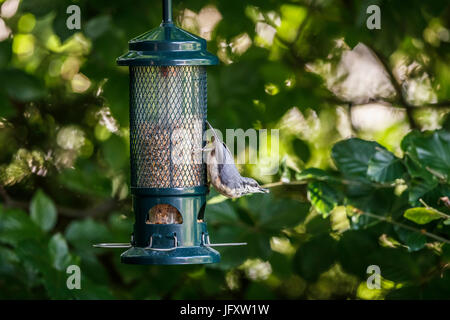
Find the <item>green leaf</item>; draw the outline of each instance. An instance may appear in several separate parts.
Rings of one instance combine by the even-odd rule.
[[[292,276],[293,271],[292,268],[292,263],[291,256],[274,251],[273,252],[270,257],[269,261],[272,267],[273,271],[274,274],[281,279],[287,279]]]
[[[427,240],[426,236],[418,232],[399,227],[400,226],[394,226],[394,229],[399,237],[400,240],[408,247],[408,251],[412,252],[420,250],[425,247]]]
[[[383,148],[377,148],[376,152],[369,161],[367,176],[373,181],[383,183],[388,182],[392,182],[399,178],[401,178],[405,171],[404,167],[400,159],[396,158],[392,153],[387,150]]]
[[[129,79],[127,74],[120,73],[116,73],[111,75],[109,79],[106,83],[104,87],[104,91],[103,95],[107,100],[113,116],[119,121],[120,125],[127,125],[129,122],[129,114],[123,106],[125,106],[129,103],[127,94],[123,94],[128,86]],[[110,47],[110,45],[107,46]]]
[[[402,148],[414,162],[414,164],[418,165],[439,179],[450,182],[450,132],[443,130],[425,133],[420,134],[416,132],[408,134],[402,142]]]
[[[385,248],[378,246],[378,235],[371,233],[368,229],[355,231],[345,231],[338,243],[338,261],[346,272],[357,275],[363,280],[367,281],[367,267],[371,265],[379,265],[383,278],[401,282],[410,280],[416,278],[419,273],[418,267],[411,254],[401,249]]]
[[[293,73],[286,64],[280,61],[268,61],[261,65],[259,72],[263,78],[269,80],[279,86],[284,86],[286,79]]]
[[[36,241],[39,241],[43,235],[43,234],[39,227],[31,220],[29,215],[22,210],[14,209],[5,209],[0,206],[0,241],[14,246],[18,246],[18,243],[26,239],[32,239]]]
[[[293,148],[295,153],[304,163],[308,162],[311,156],[310,148],[306,142],[300,139],[295,139],[293,142]]]
[[[7,96],[1,93],[0,94],[0,117],[8,118],[13,116],[16,115],[16,110],[11,103]]]
[[[0,41],[0,67],[3,68],[9,65],[10,60],[12,55],[12,51],[11,47],[12,43],[10,40],[2,40],[4,41]]]
[[[35,16],[40,17],[47,15],[53,10],[55,9],[55,2],[52,0],[42,0],[38,2],[33,0],[23,0],[20,4],[20,8],[22,12],[30,12],[34,14]],[[64,11],[65,13],[65,8]]]
[[[450,262],[450,244],[446,243],[444,243],[442,247],[442,257],[445,262]]]
[[[69,16],[64,8],[60,7],[60,8],[56,10],[56,15],[53,21],[53,28],[54,32],[60,39],[62,43],[68,39],[70,37],[77,32],[79,32],[79,30],[75,29],[69,29],[67,26],[67,19]]]
[[[441,217],[436,211],[423,207],[418,207],[414,208],[411,208],[405,211],[404,216],[406,218],[418,224],[426,224],[434,220],[440,219]]]
[[[413,205],[417,204],[418,199],[423,197],[426,194],[434,189],[438,186],[438,182],[434,179],[428,180],[417,179],[413,179],[409,184],[408,190],[409,192],[409,202]]]
[[[436,177],[432,175],[429,171],[428,172],[424,166],[423,168],[421,162],[416,162],[412,157],[408,155],[410,153],[406,154],[405,153],[404,162],[404,163],[410,176],[414,178],[419,178],[425,180],[429,183],[435,182],[436,183],[438,182]]]
[[[224,247],[219,249],[222,255],[222,261],[217,267],[225,270],[243,263],[247,258],[255,258],[268,259],[272,252],[270,246],[270,240],[272,236],[280,235],[283,229],[295,227],[301,223],[305,219],[310,207],[309,203],[305,203],[290,199],[274,198],[272,194],[267,195],[257,194],[253,194],[239,199],[233,202],[229,200],[216,204],[207,206],[206,209],[205,217],[209,227],[211,236],[211,242],[248,242],[247,246],[243,247],[238,251]]]
[[[79,159],[75,168],[76,169],[66,169],[58,175],[58,181],[72,191],[90,195],[93,195],[101,197],[107,197],[111,195],[112,191],[112,185],[111,180],[106,177],[97,163],[86,160],[81,160]],[[124,156],[120,156],[121,159]]]
[[[450,133],[446,131],[435,131],[431,136],[425,137],[416,141],[416,150],[418,158],[434,176],[436,173],[440,173],[444,177],[450,182]]]
[[[65,269],[68,265],[70,261],[69,249],[66,241],[60,233],[56,233],[50,240],[48,246],[50,258],[53,265],[56,269],[61,271]]]
[[[355,231],[351,230],[344,232],[338,244],[338,261],[346,272],[360,276],[362,278],[366,278],[366,268],[373,263],[368,256],[371,252],[378,250],[377,239],[366,232],[366,230],[360,231]]]
[[[372,252],[368,253],[367,262],[368,263],[365,267],[366,271],[367,266],[372,264],[377,265],[380,267],[382,278],[397,282],[408,282],[417,279],[420,275],[420,268],[413,255],[402,248],[380,248]],[[366,280],[367,278],[367,272],[366,274]]]
[[[10,97],[14,99],[22,102],[26,102],[35,100],[39,99],[43,97],[45,93],[44,87],[40,81],[31,75],[21,70],[15,69],[9,69],[0,71],[0,80],[3,85],[3,88]]]
[[[357,208],[363,211],[372,213],[380,216],[384,216],[389,213],[394,215],[397,210],[395,209],[394,205],[401,207],[407,205],[406,199],[397,197],[394,193],[394,188],[377,188],[379,189],[374,189],[360,196],[349,197],[347,194],[346,204]],[[363,228],[369,225],[373,222],[378,221],[373,218],[363,214],[361,215],[353,215],[351,219],[351,226],[355,229]],[[401,209],[400,214],[404,211]]]
[[[412,152],[414,156],[415,154],[414,149],[415,151],[414,142],[415,140],[421,137],[422,133],[421,132],[417,130],[414,130],[405,135],[400,144],[402,150],[406,153],[410,153]]]
[[[106,32],[111,26],[111,17],[108,15],[103,15],[101,16],[97,16],[87,22],[85,29],[86,35],[92,39],[96,39],[97,38]]]
[[[279,233],[281,229],[294,227],[301,223],[305,219],[310,207],[309,203],[301,202],[291,199],[275,198],[271,195],[255,194],[250,197],[247,197],[248,201],[244,206],[250,213],[252,217],[260,226],[265,231]]]
[[[352,138],[350,139],[341,141],[335,144],[332,149],[332,157],[339,170],[344,174],[348,176],[363,177],[365,178],[368,169],[369,161],[375,153],[377,147],[383,148],[382,146],[375,142],[362,140],[358,138]]]
[[[68,242],[74,247],[81,250],[90,251],[94,252],[99,249],[92,248],[92,245],[96,243],[105,242],[111,241],[111,235],[109,231],[105,225],[88,218],[83,220],[74,221],[66,228],[65,236]]]
[[[316,281],[320,275],[322,273],[326,271],[331,267],[335,260],[337,255],[337,243],[332,237],[327,234],[312,238],[311,240],[300,246],[294,258],[294,266],[295,270],[300,276],[309,281]]]
[[[313,181],[308,184],[308,198],[316,210],[320,213],[326,216],[338,205],[341,197],[337,191],[325,182],[321,181]]]
[[[208,224],[236,224],[239,218],[233,207],[229,201],[222,201],[222,202],[209,205],[206,206],[205,217]]]
[[[442,125],[443,129],[448,130],[446,131],[450,131],[450,113],[446,113],[448,114],[446,115]]]
[[[284,4],[280,6],[281,18],[281,23],[277,29],[277,33],[280,37],[289,42],[294,40],[296,36],[295,30],[297,30],[302,22],[306,17],[308,12],[306,8],[301,6],[294,5],[288,4]]]
[[[279,170],[280,179],[283,183],[287,183],[290,182],[291,178],[291,172],[286,162],[287,162],[285,156],[282,160],[278,172]]]
[[[32,199],[30,204],[30,208],[31,218],[43,231],[48,231],[52,229],[56,223],[57,217],[57,211],[55,206],[53,202],[43,191],[39,189],[35,194]]]
[[[5,276],[9,276],[14,277],[14,273],[16,273],[17,272],[16,267],[18,262],[20,261],[17,255],[14,251],[14,250],[1,246],[0,247],[0,275],[3,279],[4,282]],[[0,297],[4,298],[2,292],[1,294],[0,292]]]
[[[128,163],[129,155],[127,146],[123,138],[116,135],[113,135],[103,144],[102,149],[104,158],[108,163],[114,170],[119,170]]]
[[[29,239],[20,243],[20,245],[15,249],[20,259],[28,264],[33,272],[41,275],[41,281],[44,286],[49,297],[53,299],[73,299],[73,291],[67,289],[66,283],[67,275],[65,272],[57,270],[53,267],[48,248],[44,243],[35,241],[31,239]]]
[[[310,219],[306,225],[306,230],[307,234],[311,235],[328,234],[332,231],[330,218],[326,218],[320,215],[316,215],[311,220]]]

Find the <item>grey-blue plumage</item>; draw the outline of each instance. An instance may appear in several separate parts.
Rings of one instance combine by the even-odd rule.
[[[207,122],[208,125],[213,133],[212,141],[207,146],[205,150],[207,153],[206,160],[208,177],[210,182],[219,193],[230,198],[237,198],[250,193],[267,193],[270,191],[261,187],[254,179],[246,177],[242,177],[235,165],[233,157],[231,153],[227,147],[219,138],[212,126]]]

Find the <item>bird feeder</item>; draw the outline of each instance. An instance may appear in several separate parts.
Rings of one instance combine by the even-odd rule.
[[[220,261],[220,254],[212,248],[204,216],[206,197],[208,191],[206,169],[200,149],[205,145],[203,138],[206,127],[207,105],[207,83],[206,66],[218,64],[218,58],[207,51],[205,40],[175,26],[172,21],[172,8],[171,0],[163,0],[163,20],[160,26],[129,41],[129,52],[116,59],[119,66],[129,66],[130,82],[130,135],[131,189],[135,222],[130,244],[100,244],[99,247],[129,247],[121,256],[121,262],[135,264],[191,264],[212,263]]]

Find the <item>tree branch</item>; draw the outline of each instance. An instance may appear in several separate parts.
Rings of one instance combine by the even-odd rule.
[[[352,116],[353,106],[354,106],[352,102],[348,102],[348,120],[350,124],[351,131],[351,135],[353,136],[359,131],[358,129],[353,122]]]
[[[448,215],[430,206],[421,198],[419,198],[419,202],[425,206],[425,208],[434,212],[440,216],[445,219],[450,219],[450,215]]]
[[[430,238],[446,243],[450,244],[450,240],[446,239],[435,234],[429,232],[424,229],[420,229],[398,222],[393,220],[389,217],[385,217],[374,214],[357,209],[356,210],[358,214],[359,214],[368,216],[390,224],[398,226],[398,227],[406,229],[417,233],[422,234]]]
[[[386,58],[379,52],[373,47],[368,45],[371,50],[376,56],[382,65],[385,71],[389,77],[392,84],[396,93],[397,100],[396,102],[405,108],[407,117],[409,122],[412,129],[420,129],[414,118],[414,110],[415,106],[411,105],[404,96],[402,87],[400,83],[398,83],[392,71]]]
[[[389,78],[393,86],[396,93],[396,99],[371,99],[366,102],[357,105],[364,105],[372,103],[377,103],[386,105],[391,106],[395,104],[400,108],[405,109],[406,114],[409,123],[412,129],[420,129],[414,117],[414,113],[416,109],[422,107],[439,108],[450,109],[450,100],[445,100],[432,103],[426,103],[419,105],[415,105],[407,101],[404,94],[404,91],[401,84],[397,81],[388,63],[386,58],[379,52],[371,46],[367,45],[377,58],[383,67]],[[336,104],[354,104],[350,101],[343,101],[336,97],[336,99],[331,98],[326,100]]]
[[[298,181],[286,182],[278,181],[280,182],[275,182],[262,185],[263,188],[271,188],[281,186],[286,186],[301,185],[305,185],[309,182],[305,181]]]
[[[427,103],[420,105],[423,107],[440,108],[450,108],[450,100],[442,100],[444,101],[440,101],[433,103]]]

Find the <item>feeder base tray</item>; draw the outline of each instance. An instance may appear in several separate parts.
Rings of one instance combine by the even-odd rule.
[[[210,247],[202,246],[194,246],[192,247],[178,247],[175,249],[168,251],[159,251],[138,247],[132,247],[123,253],[121,255],[121,262],[129,264],[152,265],[167,265],[190,264],[199,264],[216,263],[220,261],[220,253]]]

